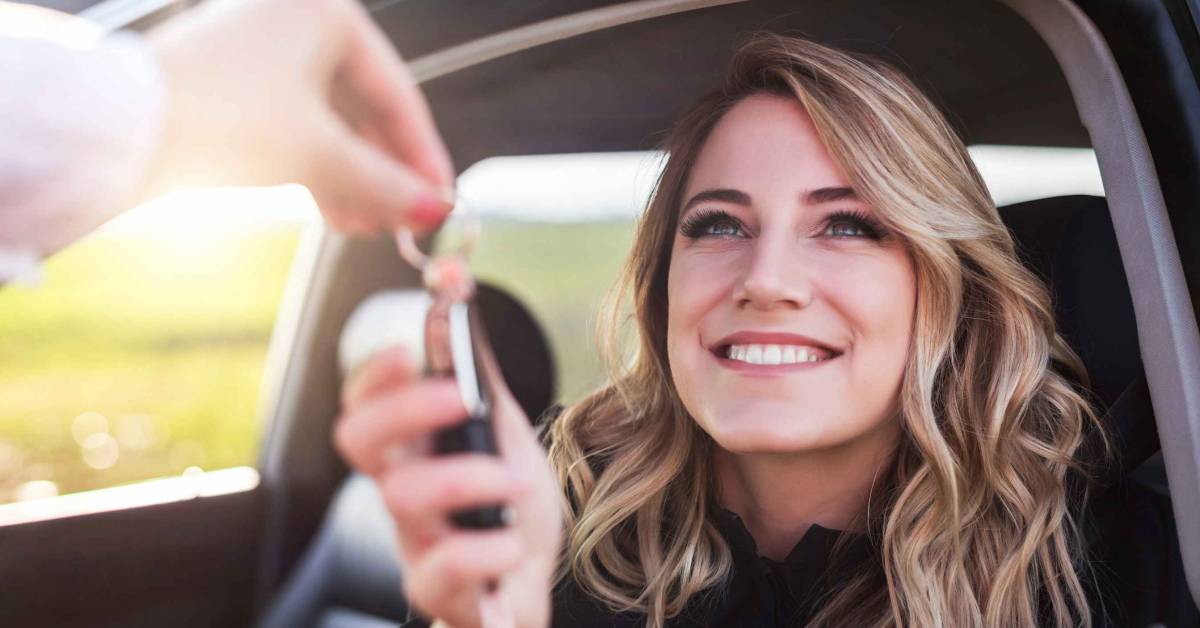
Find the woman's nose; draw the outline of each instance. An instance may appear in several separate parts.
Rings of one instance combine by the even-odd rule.
[[[808,274],[810,270],[804,260],[800,246],[793,237],[760,237],[755,244],[749,264],[733,292],[734,303],[739,307],[769,310],[780,308],[804,308],[812,301],[813,288]]]

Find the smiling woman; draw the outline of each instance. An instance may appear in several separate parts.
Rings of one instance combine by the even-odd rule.
[[[722,87],[682,116],[665,143],[669,159],[640,227],[624,277],[632,297],[639,342],[628,361],[612,345],[612,382],[561,414],[546,431],[552,465],[568,495],[566,557],[554,615],[595,618],[593,625],[729,624],[846,626],[933,625],[1091,625],[1097,606],[1077,521],[1085,513],[1088,471],[1108,453],[1104,428],[1071,380],[1087,380],[1079,360],[1057,332],[1047,289],[1017,258],[1014,244],[965,148],[937,108],[902,74],[877,61],[794,38],[762,35],[739,50]]]

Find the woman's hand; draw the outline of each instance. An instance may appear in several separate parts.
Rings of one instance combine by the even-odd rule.
[[[391,45],[356,0],[210,0],[152,30],[149,35],[166,77],[168,104],[163,139],[145,186],[148,197],[181,186],[306,184],[331,227],[354,234],[367,234],[407,225],[424,232],[440,222],[449,209],[455,171],[420,90]]]
[[[490,378],[495,384],[493,424],[500,455],[470,454],[430,456],[431,433],[462,421],[467,417],[453,380],[420,378],[409,356],[400,348],[382,351],[354,373],[343,386],[343,413],[333,433],[339,450],[356,469],[375,478],[397,527],[408,601],[426,616],[440,618],[455,628],[474,628],[481,625],[478,609],[481,591],[489,580],[498,580],[513,608],[517,627],[549,626],[551,587],[562,536],[561,491],[527,418],[498,376]],[[468,531],[451,526],[448,516],[453,510],[505,502],[515,510],[515,520],[506,528],[488,531]],[[494,373],[495,362],[484,357],[485,366]]]

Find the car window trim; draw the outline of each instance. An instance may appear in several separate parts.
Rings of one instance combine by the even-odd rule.
[[[745,0],[637,0],[553,18],[503,31],[431,53],[412,60],[409,65],[415,79],[421,83],[512,54],[562,40],[619,26],[674,14],[749,1]],[[377,10],[391,6],[383,3]]]
[[[136,509],[170,503],[253,491],[259,486],[260,478],[257,470],[247,465],[201,473],[142,481],[132,484],[0,505],[0,529],[10,526],[124,510]]]

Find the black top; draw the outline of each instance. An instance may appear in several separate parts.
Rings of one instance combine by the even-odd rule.
[[[727,586],[717,588],[692,599],[683,613],[667,622],[670,628],[697,628],[705,626],[773,627],[802,625],[816,611],[815,600],[826,587],[822,579],[834,543],[842,532],[813,524],[782,562],[759,556],[755,542],[737,514],[721,508],[715,522],[730,547],[733,559],[733,570]],[[647,624],[644,614],[613,613],[585,594],[575,582],[567,580],[554,592],[552,625],[556,627],[599,628],[641,628]],[[853,565],[871,556],[865,536],[845,532],[851,540],[846,548],[848,564]]]
[[[737,514],[721,508],[714,522],[729,545],[733,559],[733,569],[728,585],[694,597],[680,616],[667,620],[669,628],[697,628],[709,626],[769,627],[802,625],[815,609],[813,602],[826,585],[821,580],[834,543],[842,532],[813,524],[782,562],[759,556],[755,542]],[[645,615],[631,612],[615,613],[588,595],[570,578],[556,588],[553,595],[552,625],[556,628],[643,628],[646,624]],[[866,536],[845,532],[851,540],[846,547],[848,565],[870,558]],[[404,624],[404,628],[427,628],[430,622],[415,616]]]
[[[1144,627],[1159,623],[1170,628],[1200,628],[1200,615],[1186,585],[1169,497],[1164,488],[1145,485],[1117,469],[1110,474],[1116,478],[1090,501],[1084,528],[1092,554],[1090,560],[1097,577],[1095,588],[1088,587],[1095,627]],[[838,574],[826,572],[830,554],[839,535],[847,534],[846,560],[838,563],[849,569],[875,555],[866,536],[812,525],[782,563],[759,555],[754,540],[736,513],[720,508],[713,519],[730,548],[734,565],[727,584],[693,597],[682,614],[667,621],[668,628],[697,628],[703,626],[758,628],[805,625],[817,609],[814,602],[840,580]],[[645,614],[611,612],[569,578],[556,588],[552,597],[552,626],[556,628],[641,628],[646,625]],[[1151,417],[1148,429],[1130,431],[1127,424],[1119,426],[1117,436],[1127,468],[1141,463],[1158,445]],[[428,628],[429,622],[414,615],[402,628]],[[553,408],[543,417],[542,428],[557,415],[559,408]]]

